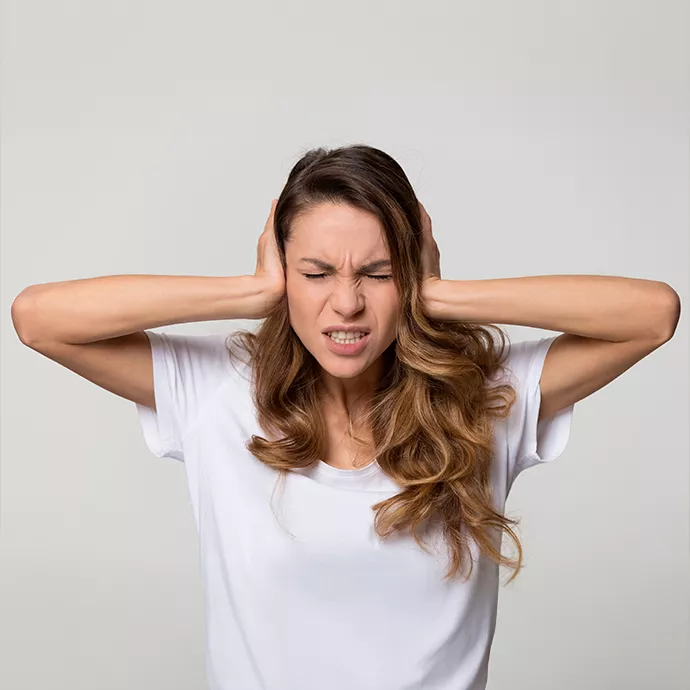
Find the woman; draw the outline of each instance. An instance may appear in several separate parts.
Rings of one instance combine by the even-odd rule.
[[[206,604],[208,685],[215,690],[396,690],[409,689],[478,690],[486,686],[490,648],[495,626],[500,564],[519,571],[523,552],[503,508],[511,486],[521,470],[559,457],[567,445],[575,403],[605,385],[672,337],[678,318],[678,296],[666,283],[604,276],[551,276],[473,281],[443,281],[430,221],[399,164],[379,149],[360,145],[309,152],[295,165],[259,239],[256,274],[236,277],[112,276],[29,287],[14,302],[12,316],[22,342],[103,387],[136,403],[146,442],[154,455],[184,461],[200,540]],[[238,330],[233,337],[160,333],[147,329],[176,323],[235,318],[264,319],[256,333]],[[507,346],[505,334],[494,322],[560,330],[562,335]],[[508,559],[499,550],[504,532],[517,548],[517,559]]]

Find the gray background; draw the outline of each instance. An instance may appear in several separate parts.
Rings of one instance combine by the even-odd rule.
[[[433,220],[445,279],[479,279],[549,274],[603,274],[664,280],[688,303],[689,66],[687,2],[473,2],[124,2],[6,0],[2,12],[2,439],[0,591],[0,686],[13,690],[159,688],[187,690],[204,686],[204,629],[197,543],[182,464],[149,455],[132,404],[99,388],[20,344],[11,326],[10,304],[28,284],[123,273],[221,275],[253,273],[257,238],[292,165],[307,147],[362,142],[385,149],[403,165]],[[688,328],[683,318],[673,339],[607,387],[577,405],[569,446],[558,462],[529,470],[517,480],[508,503],[509,514],[520,515],[526,567],[515,583],[501,589],[497,630],[490,663],[490,690],[675,689],[688,688],[688,582]],[[256,323],[223,321],[168,327],[179,332],[219,332]],[[509,325],[513,340],[538,338],[550,332]]]

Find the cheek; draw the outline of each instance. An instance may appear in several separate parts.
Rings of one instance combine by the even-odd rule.
[[[303,325],[308,326],[317,317],[318,313],[317,303],[312,293],[311,295],[309,290],[300,289],[299,287],[286,287],[286,298],[290,321],[292,325]]]
[[[400,310],[400,301],[398,292],[395,290],[386,296],[385,304],[385,308],[388,315],[391,320],[395,320],[398,318]]]

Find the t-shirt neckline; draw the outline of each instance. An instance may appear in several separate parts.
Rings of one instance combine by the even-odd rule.
[[[320,474],[344,479],[359,478],[370,474],[377,470],[378,466],[378,460],[374,459],[371,463],[361,468],[351,469],[343,469],[332,466],[319,459],[315,467],[315,471]]]

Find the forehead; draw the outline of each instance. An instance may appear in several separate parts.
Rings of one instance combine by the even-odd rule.
[[[344,204],[323,203],[316,206],[294,220],[291,227],[290,240],[286,245],[286,253],[291,253],[295,256],[313,256],[318,253],[323,258],[341,259],[344,254],[351,254],[355,259],[370,258],[386,258],[388,254],[385,246],[383,229],[377,217],[372,213]]]

